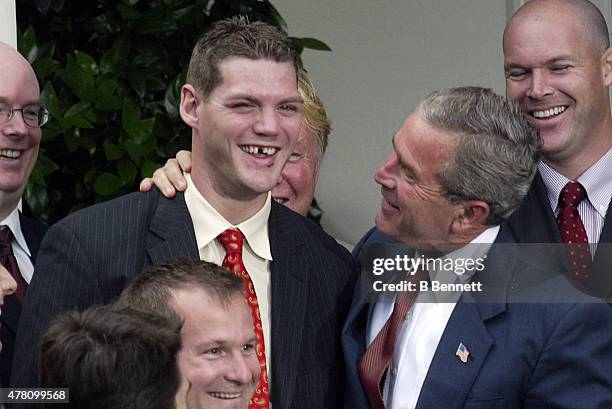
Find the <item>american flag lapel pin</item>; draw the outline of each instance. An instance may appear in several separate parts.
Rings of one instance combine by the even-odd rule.
[[[460,343],[456,352],[456,356],[460,359],[462,363],[467,363],[470,353],[463,343]]]

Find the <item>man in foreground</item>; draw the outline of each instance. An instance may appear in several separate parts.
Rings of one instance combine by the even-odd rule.
[[[612,378],[608,369],[612,363],[612,310],[576,291],[560,275],[541,270],[517,248],[493,243],[513,242],[511,234],[500,226],[521,203],[535,173],[539,138],[516,104],[483,88],[458,88],[433,92],[409,117],[393,139],[393,150],[374,178],[381,186],[382,200],[376,219],[378,229],[395,240],[413,248],[412,259],[428,261],[406,278],[417,283],[417,290],[385,294],[395,303],[384,302],[372,293],[370,266],[362,264],[362,276],[342,335],[349,379],[346,408],[416,408],[423,409],[483,407],[526,408],[581,408],[606,407],[612,404]],[[441,281],[448,284],[479,284],[483,291],[461,292],[443,291],[418,293],[418,288]],[[467,259],[474,261],[471,268],[441,269],[435,265],[454,265]],[[553,298],[558,294],[570,295],[565,304],[546,304],[541,301]]]
[[[163,314],[178,314],[184,324],[181,333],[182,347],[178,356],[180,369],[191,384],[189,399],[190,407],[212,409],[247,409],[249,402],[255,391],[260,374],[256,347],[257,343],[250,310],[244,298],[242,280],[234,274],[214,264],[192,259],[176,259],[147,267],[122,293],[118,303]]]

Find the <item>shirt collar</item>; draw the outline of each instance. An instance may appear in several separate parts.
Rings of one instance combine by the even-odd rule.
[[[224,231],[228,229],[237,229],[242,232],[248,245],[256,255],[271,262],[272,258],[270,247],[268,232],[268,221],[271,209],[271,193],[269,192],[265,202],[261,209],[251,217],[237,225],[233,225],[228,221],[202,196],[193,183],[189,174],[184,174],[187,181],[187,188],[185,192],[185,200],[194,225],[196,240],[199,249],[205,247]]]
[[[612,198],[612,178],[608,176],[609,171],[612,167],[612,148],[610,148],[607,153],[603,156],[581,175],[577,179],[586,190],[588,200],[601,217],[605,218],[609,204]],[[555,170],[543,161],[538,162],[538,169],[541,175],[547,190],[547,195],[552,209],[556,210],[558,206],[559,197],[562,190],[570,180]]]
[[[4,220],[0,221],[0,225],[5,225],[9,227],[12,232],[16,242],[27,255],[31,258],[31,254],[27,245],[27,243],[21,229],[19,213],[18,207],[16,207]]]
[[[605,218],[612,196],[612,179],[609,173],[612,168],[612,148],[610,148],[607,153],[603,156],[581,175],[577,180],[585,187],[590,202],[603,219]]]
[[[477,268],[476,263],[464,264],[465,260],[473,260],[484,259],[489,250],[497,237],[500,229],[499,225],[486,229],[466,245],[440,257],[442,263],[433,263],[435,267],[452,265],[457,266],[464,265],[464,271],[440,269],[434,268],[427,270],[431,281],[438,281],[444,283],[467,283],[476,272]],[[437,302],[455,302],[460,293],[449,293],[439,292],[432,294]],[[415,257],[421,256],[417,250]],[[458,261],[462,259],[461,263]]]

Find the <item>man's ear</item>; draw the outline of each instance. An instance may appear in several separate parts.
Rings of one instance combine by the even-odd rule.
[[[469,200],[462,203],[460,208],[452,224],[453,230],[457,233],[464,233],[475,228],[480,229],[486,225],[486,221],[490,213],[489,205],[483,201],[475,200]]]
[[[196,128],[198,125],[198,108],[200,104],[201,100],[199,94],[195,88],[190,84],[185,84],[181,89],[181,99],[179,107],[180,115],[182,119],[186,124],[192,128]]]
[[[608,86],[612,85],[612,47],[608,47],[605,51],[601,58],[601,62],[602,72],[604,84]]]

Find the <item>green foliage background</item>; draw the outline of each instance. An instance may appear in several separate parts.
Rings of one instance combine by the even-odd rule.
[[[138,183],[177,151],[190,146],[190,132],[178,116],[179,90],[184,81],[191,50],[200,36],[214,21],[237,14],[247,15],[252,20],[264,21],[286,30],[286,24],[272,4],[265,0],[18,0],[17,4],[18,36],[18,49],[31,62],[40,81],[42,104],[50,110],[53,119],[44,127],[40,155],[24,196],[26,205],[35,218],[51,223],[72,211],[138,189]],[[292,38],[299,50],[306,48],[330,50],[323,42],[312,38]],[[319,208],[312,212],[320,217]]]

